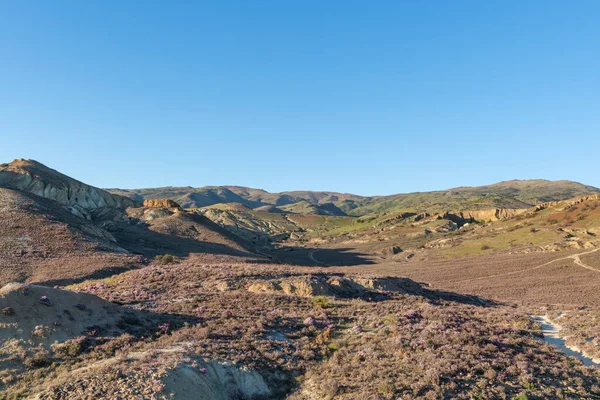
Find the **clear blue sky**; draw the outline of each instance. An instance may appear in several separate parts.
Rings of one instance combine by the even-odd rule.
[[[85,182],[102,187],[194,186],[236,184],[276,191],[294,189],[331,190],[371,195],[447,188],[462,185],[476,185],[517,178],[571,179],[600,187],[600,0],[404,1],[241,0],[235,1],[57,1],[0,1],[0,161],[31,157]]]

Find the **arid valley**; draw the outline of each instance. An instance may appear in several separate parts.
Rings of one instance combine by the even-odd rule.
[[[322,192],[273,193],[242,187],[171,187],[135,190],[94,188],[35,161],[19,159],[0,166],[0,244],[1,394],[1,398],[76,399],[372,399],[575,399],[600,397],[600,369],[591,360],[600,360],[600,251],[600,189],[568,181],[511,181],[485,186],[378,197]],[[564,347],[553,345],[543,338],[552,331],[547,326],[556,327],[552,334]]]

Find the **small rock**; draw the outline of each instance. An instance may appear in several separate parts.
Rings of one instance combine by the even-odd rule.
[[[2,314],[6,315],[7,316],[11,316],[15,315],[15,312],[13,308],[9,307],[4,307],[2,310]]]
[[[51,306],[52,304],[50,299],[46,296],[41,296],[39,300],[40,303],[47,306]]]

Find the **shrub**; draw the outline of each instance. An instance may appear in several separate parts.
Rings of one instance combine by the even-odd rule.
[[[395,390],[394,386],[391,382],[387,381],[385,381],[378,384],[378,391],[380,395],[386,396],[390,396],[394,394]]]
[[[324,398],[330,400],[334,398],[338,394],[339,390],[339,384],[332,379],[328,379],[323,382],[322,382],[320,386],[320,390],[324,396]]]
[[[164,254],[166,255],[157,255],[155,258],[155,260],[158,264],[163,265],[171,264],[175,262],[175,257],[169,254]]]
[[[517,230],[522,228],[523,226],[519,224],[513,226],[508,228],[507,231],[509,232],[513,232]]]
[[[326,308],[329,306],[329,302],[327,298],[324,296],[316,296],[311,300],[313,305],[316,307],[321,308]]]
[[[48,327],[43,325],[37,325],[39,326],[35,326],[34,331],[33,329],[32,335],[37,337],[44,338],[48,337],[52,330]]]
[[[67,341],[63,343],[55,343],[51,345],[51,349],[57,356],[62,357],[75,357],[81,353],[88,348],[89,344],[87,338],[82,336],[82,337],[75,338]]]
[[[26,357],[24,361],[25,366],[29,368],[37,368],[44,367],[51,364],[50,354],[46,349],[40,348],[30,357]]]

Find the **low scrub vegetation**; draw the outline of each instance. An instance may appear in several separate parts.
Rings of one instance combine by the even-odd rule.
[[[175,257],[170,254],[166,254],[162,255],[157,255],[155,258],[155,262],[161,265],[166,265],[171,264],[175,262]]]
[[[124,391],[133,399],[170,398],[163,381],[173,370],[185,365],[203,374],[202,360],[224,360],[258,371],[271,385],[273,398],[305,399],[310,398],[352,399],[377,395],[381,399],[418,399],[529,398],[579,398],[600,395],[600,382],[596,372],[539,340],[534,325],[526,313],[513,308],[481,302],[473,298],[424,289],[413,291],[374,291],[346,297],[332,297],[248,291],[250,287],[279,287],[282,278],[312,282],[316,270],[252,264],[199,264],[181,263],[165,269],[158,265],[127,272],[110,279],[109,284],[100,281],[76,286],[77,291],[86,291],[157,316],[155,329],[111,338],[80,337],[52,346],[51,351],[31,355],[27,365],[28,371],[3,389],[6,396],[31,396],[31,381],[46,379],[47,388],[39,397],[43,399],[73,399],[100,394],[108,398]],[[135,330],[137,321],[124,322]],[[84,366],[101,365],[107,366],[81,370]]]

